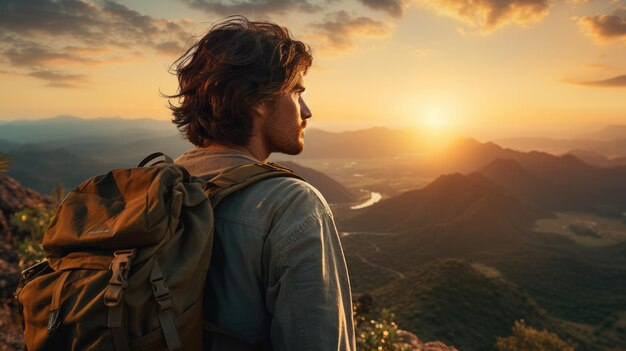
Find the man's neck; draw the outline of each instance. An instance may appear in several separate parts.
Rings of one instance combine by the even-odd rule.
[[[207,146],[203,147],[208,150],[235,150],[249,155],[258,160],[262,163],[266,163],[269,156],[269,152],[265,152],[265,148],[261,145],[257,145],[253,142],[254,138],[245,146],[241,146],[233,144],[228,144],[213,142]]]

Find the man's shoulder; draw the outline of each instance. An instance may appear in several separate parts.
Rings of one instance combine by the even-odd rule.
[[[276,202],[283,203],[293,206],[307,206],[323,210],[328,210],[328,205],[322,194],[313,186],[304,180],[287,176],[282,177],[280,176],[259,181],[258,183],[250,186],[250,193],[258,193],[259,195]]]
[[[275,177],[261,180],[226,197],[215,211],[215,220],[220,223],[238,224],[259,233],[267,233],[278,227],[290,227],[298,223],[306,222],[316,219],[325,218],[332,221],[332,213],[326,202],[316,189],[302,180],[290,177]]]
[[[285,215],[302,218],[310,216],[317,217],[324,215],[332,215],[329,206],[320,192],[307,182],[297,178],[285,176],[263,179],[229,196],[220,207],[219,216],[243,218],[266,221],[271,218]]]

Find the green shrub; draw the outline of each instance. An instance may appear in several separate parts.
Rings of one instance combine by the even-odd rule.
[[[546,331],[547,330],[540,331],[531,327],[526,327],[524,320],[516,321],[512,329],[513,335],[502,338],[498,338],[496,344],[499,351],[574,351],[574,346],[570,345],[561,339],[556,334]]]
[[[12,226],[18,230],[13,238],[13,244],[18,253],[20,267],[23,268],[33,263],[41,260],[45,257],[45,253],[41,244],[43,239],[43,235],[49,225],[55,211],[44,209],[32,209],[28,208],[15,213],[11,219]]]
[[[383,309],[377,319],[369,319],[356,313],[358,307],[355,305],[355,312],[356,336],[357,350],[362,351],[407,351],[411,350],[411,345],[401,338],[399,334],[398,325],[393,321],[396,316],[387,309]]]

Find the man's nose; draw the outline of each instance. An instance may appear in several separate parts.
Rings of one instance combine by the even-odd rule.
[[[300,108],[300,112],[302,120],[305,120],[312,117],[312,113],[311,111],[301,96],[299,99]]]

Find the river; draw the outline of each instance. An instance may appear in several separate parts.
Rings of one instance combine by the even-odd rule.
[[[370,199],[362,203],[357,205],[351,206],[351,210],[355,210],[365,208],[370,206],[378,202],[382,199],[382,195],[380,193],[376,192],[370,192]]]

